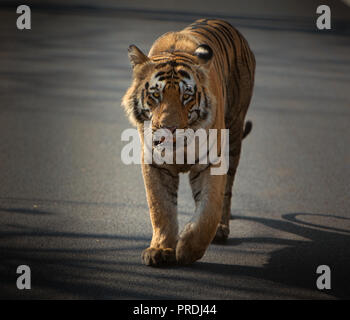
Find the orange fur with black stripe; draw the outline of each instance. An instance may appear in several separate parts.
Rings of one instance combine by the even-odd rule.
[[[229,129],[229,169],[226,175],[210,175],[210,164],[146,164],[143,160],[142,169],[153,230],[153,236],[149,247],[142,254],[142,259],[145,264],[155,266],[172,263],[188,264],[200,259],[211,242],[226,240],[229,234],[229,223],[232,187],[240,156],[242,139],[251,131],[251,123],[247,122],[244,127],[245,118],[252,95],[254,82],[255,58],[243,36],[227,22],[220,20],[201,19],[181,31],[167,33],[156,40],[147,57],[134,45],[129,47],[129,57],[133,67],[133,81],[122,102],[131,122],[137,126],[143,146],[144,140],[143,133],[145,121],[151,121],[152,129],[166,128],[172,131],[176,129]],[[177,212],[177,195],[180,172],[189,172],[189,178],[196,206],[194,218],[187,224],[182,232],[178,235]]]

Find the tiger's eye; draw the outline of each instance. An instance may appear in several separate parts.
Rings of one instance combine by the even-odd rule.
[[[154,92],[153,95],[155,98],[159,98],[160,96],[159,92]]]
[[[190,97],[189,94],[184,94],[183,97],[184,100],[186,100]]]

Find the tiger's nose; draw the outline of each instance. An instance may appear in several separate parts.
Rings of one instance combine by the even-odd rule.
[[[178,126],[163,126],[162,129],[166,129],[170,131],[172,134],[176,131],[177,127]]]

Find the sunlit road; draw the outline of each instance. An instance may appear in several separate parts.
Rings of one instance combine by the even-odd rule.
[[[238,3],[225,6],[201,3],[197,11],[194,4],[180,7],[129,4],[125,2],[99,1],[96,8],[91,1],[85,6],[62,0],[55,6],[37,4],[32,6],[32,30],[17,31],[15,9],[2,0],[0,9],[0,298],[14,298],[185,299],[279,299],[350,298],[350,51],[349,8],[335,1],[332,13],[333,31],[318,31],[315,26],[317,2],[310,1],[306,9],[293,7],[287,0],[285,13],[280,1],[269,1],[258,9]],[[131,79],[131,71],[127,55],[127,45],[134,43],[146,52],[157,37],[170,30],[180,30],[194,20],[209,15],[225,18],[240,29],[256,55],[257,67],[255,92],[248,116],[254,126],[251,135],[244,141],[243,152],[234,188],[230,239],[226,245],[212,245],[202,259],[191,266],[156,269],[141,265],[140,253],[148,246],[152,233],[139,165],[124,165],[119,156],[125,143],[120,138],[123,130],[130,127],[119,102]],[[182,176],[179,203],[179,222],[182,227],[191,217],[193,206],[186,177]],[[19,291],[16,287],[16,268],[23,264],[30,266],[32,273],[32,289]],[[318,265],[328,265],[332,273],[332,289],[320,291],[316,286]]]

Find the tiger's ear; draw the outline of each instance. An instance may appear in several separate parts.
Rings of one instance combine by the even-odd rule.
[[[147,62],[149,59],[143,52],[134,45],[130,45],[128,49],[128,54],[131,64],[133,68],[137,65],[140,64]]]
[[[203,44],[196,49],[194,53],[198,58],[198,59],[201,64],[205,64],[211,60],[213,55],[213,52],[209,45]]]

